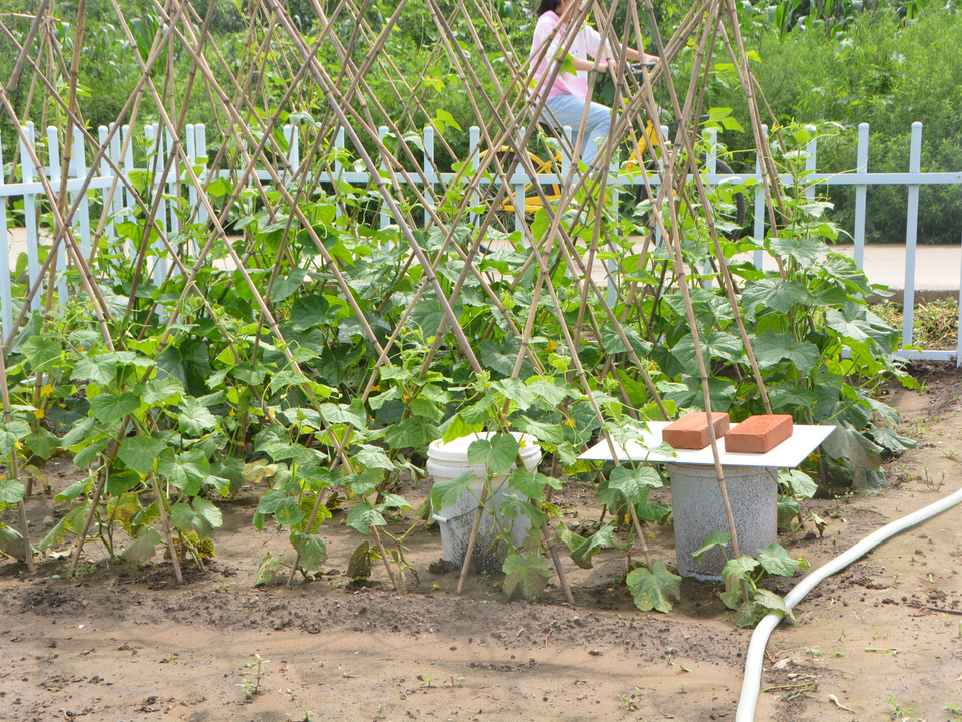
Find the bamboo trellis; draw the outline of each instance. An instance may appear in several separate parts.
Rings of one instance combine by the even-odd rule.
[[[591,17],[611,48],[642,47],[665,60],[639,81],[620,67],[615,76],[615,109],[606,144],[591,167],[581,171],[574,153],[556,203],[550,204],[525,149],[537,131],[532,119],[547,111],[531,92],[534,62],[513,47],[490,0],[398,0],[393,14],[374,26],[369,20],[370,0],[314,1],[315,35],[305,38],[283,4],[251,0],[244,61],[233,67],[210,37],[214,1],[202,18],[188,2],[153,0],[158,26],[146,53],[132,51],[140,75],[134,90],[104,137],[93,137],[79,111],[77,83],[86,7],[80,0],[71,57],[63,54],[50,29],[53,19],[49,0],[42,0],[26,34],[16,33],[0,17],[0,30],[18,57],[0,98],[7,121],[20,134],[21,164],[40,185],[38,199],[51,213],[51,250],[43,263],[31,258],[30,283],[4,349],[32,311],[51,312],[55,290],[69,267],[76,275],[109,349],[122,342],[111,334],[112,323],[132,310],[152,246],[165,251],[170,265],[154,267],[155,285],[177,273],[186,280],[180,300],[210,304],[197,281],[215,246],[224,248],[254,304],[259,323],[280,341],[285,340],[270,298],[281,262],[275,263],[267,285],[250,273],[255,241],[245,236],[246,247],[228,238],[228,221],[252,203],[283,229],[276,260],[290,260],[294,236],[307,237],[375,354],[361,399],[366,401],[419,299],[434,297],[442,309],[437,328],[422,330],[434,342],[423,362],[422,377],[444,345],[456,348],[477,375],[483,373],[475,339],[466,336],[454,308],[467,281],[478,284],[520,345],[513,375],[527,359],[537,370],[541,363],[530,347],[535,315],[547,306],[559,318],[575,381],[581,386],[603,428],[605,420],[577,351],[584,338],[601,339],[601,326],[613,331],[664,417],[667,411],[628,335],[635,300],[655,290],[637,281],[618,287],[615,299],[589,273],[601,253],[622,242],[594,199],[605,198],[609,168],[622,138],[638,145],[633,119],[641,114],[655,119],[664,170],[660,185],[642,179],[655,208],[654,232],[644,237],[644,256],[658,235],[670,251],[662,280],[684,293],[706,409],[711,410],[706,357],[701,347],[683,254],[679,208],[702,209],[713,249],[713,262],[731,305],[766,410],[772,411],[738,304],[694,150],[703,95],[713,59],[722,55],[733,63],[749,103],[768,223],[776,229],[789,218],[742,40],[734,0],[697,0],[669,39],[661,36],[651,0],[641,8],[628,2],[626,28],[613,26],[617,0],[570,3],[567,20],[573,27]],[[330,152],[332,135],[343,130],[409,259],[423,268],[422,282],[388,336],[377,334],[358,305],[341,265],[300,205],[342,173],[341,158]],[[424,66],[424,76],[441,60],[451,67],[460,85],[446,89],[468,105],[481,132],[467,162],[446,185],[409,136],[435,120],[426,107],[426,85],[402,74],[387,47],[403,13],[413,5],[425,6],[438,41]],[[531,177],[549,223],[537,238],[527,223],[519,228],[536,277],[525,323],[517,325],[477,263],[496,231],[509,231],[498,211],[518,171]],[[111,306],[98,285],[96,258],[109,249],[114,235],[113,198],[123,192],[146,228],[141,246],[129,249],[134,281],[125,312]],[[101,149],[130,150],[133,137],[120,129],[141,123],[148,112],[171,153],[151,155],[153,182],[145,187]],[[182,143],[196,97],[204,97],[219,127],[220,149],[205,169]],[[88,220],[94,231],[89,249],[77,242],[73,225],[87,206],[80,200],[107,166],[115,179],[103,193],[102,214]],[[62,158],[40,158],[27,134],[28,121],[46,127],[55,116],[63,126]],[[564,264],[582,302],[576,322],[569,324],[553,278],[555,256]],[[664,82],[677,128],[675,139],[664,138],[653,86]],[[685,47],[695,48],[691,74],[684,88],[665,69]],[[293,163],[280,128],[300,112],[303,143]],[[82,146],[98,150],[78,175],[81,187],[67,191],[72,159]],[[118,0],[111,0],[115,26],[132,49],[139,42]],[[439,279],[438,264],[451,251],[462,260],[460,277],[450,284]],[[174,87],[172,67],[175,52],[192,60],[185,88]],[[194,248],[179,239],[180,224],[204,224],[206,237]],[[179,313],[152,309],[166,324],[158,352],[176,335]],[[44,100],[15,106],[11,94],[23,77],[29,77],[29,95]],[[231,176],[230,193],[216,204],[210,188],[223,171]],[[501,66],[495,67],[486,54],[481,31],[500,45]],[[167,207],[186,191],[188,215],[175,222]],[[351,469],[346,437],[330,462]],[[718,481],[726,501],[724,475],[714,437],[710,438]],[[287,78],[282,94],[274,92],[267,79],[275,69]],[[364,222],[357,207],[341,205],[348,226]],[[647,558],[642,524],[629,504],[636,535]],[[423,247],[424,230],[440,236],[440,250]],[[166,520],[162,520],[177,578],[181,574]],[[544,531],[569,600],[571,596],[546,527]],[[292,369],[302,371],[287,345],[281,344]],[[90,509],[96,507],[105,481],[100,475]],[[445,154],[455,155],[442,132],[436,136]],[[395,79],[389,86],[371,84],[375,75]],[[480,214],[475,199],[486,193],[490,201]],[[735,555],[740,550],[729,510]],[[111,460],[122,438],[103,453]],[[651,39],[642,37],[641,26],[651,27]],[[72,563],[81,557],[83,533]],[[309,383],[303,393],[317,403]],[[389,114],[386,102],[402,111]],[[387,133],[377,132],[386,117]]]

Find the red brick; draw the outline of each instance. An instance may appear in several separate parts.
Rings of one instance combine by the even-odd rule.
[[[663,441],[676,449],[698,450],[707,447],[710,442],[707,416],[706,412],[695,412],[684,415],[663,429]],[[716,439],[723,437],[729,429],[729,413],[712,412],[712,417],[714,432]]]
[[[738,424],[725,435],[725,447],[727,452],[748,453],[765,453],[771,450],[793,435],[793,420],[791,415],[758,415],[750,417]]]

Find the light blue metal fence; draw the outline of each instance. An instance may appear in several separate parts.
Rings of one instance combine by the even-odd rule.
[[[916,268],[918,233],[919,192],[922,185],[962,185],[962,172],[921,172],[922,124],[912,125],[909,171],[905,173],[873,173],[868,170],[869,127],[864,123],[858,127],[857,168],[847,173],[818,173],[816,139],[808,143],[806,162],[808,193],[814,194],[817,186],[855,186],[854,261],[864,268],[867,195],[869,187],[895,185],[907,187],[907,220],[905,232],[903,355],[908,358],[954,362],[962,366],[962,339],[957,339],[954,349],[913,349],[912,344],[917,295]],[[48,127],[44,141],[38,145],[33,125],[26,126],[20,140],[20,183],[6,183],[0,176],[0,235],[6,242],[6,252],[0,252],[0,322],[5,340],[10,334],[17,299],[12,296],[11,270],[22,252],[26,257],[26,278],[32,287],[41,270],[40,251],[43,240],[43,214],[37,210],[47,197],[39,176],[41,170],[54,188],[60,188],[62,168],[52,163],[40,170],[31,163],[28,145],[43,148],[43,157],[58,159],[63,156],[57,129]],[[89,255],[96,229],[91,228],[90,206],[110,209],[103,217],[103,239],[116,239],[114,220],[135,207],[128,191],[117,180],[113,167],[128,175],[146,168],[135,168],[128,127],[110,136],[107,127],[97,130],[103,157],[97,167],[88,167],[87,147],[81,135],[75,134],[66,186],[72,203],[81,191],[85,196],[71,222],[82,253]],[[454,179],[455,173],[438,171],[434,162],[435,130],[429,127],[423,131],[423,181],[428,199],[437,186],[444,187]],[[206,135],[204,125],[188,126],[182,143],[201,180],[208,179]],[[186,185],[188,207],[197,208],[200,221],[206,218],[197,198],[200,190],[190,185],[176,161],[166,183],[168,199],[180,201]],[[143,141],[149,161],[157,157],[162,168],[173,151],[173,139],[165,132],[147,125]],[[341,165],[345,142],[343,130],[335,137],[336,158],[333,175],[338,181],[365,187],[370,181],[369,173]],[[739,175],[738,180],[754,180],[755,237],[764,234],[764,203],[759,168],[755,174]],[[167,274],[169,259],[165,247],[158,241],[151,250],[152,275],[158,284]],[[158,224],[164,233],[178,231],[178,218],[162,199],[158,208]],[[296,170],[301,162],[296,127],[283,129],[289,145],[288,168]],[[58,254],[58,294],[62,303],[68,291],[63,274],[68,261],[65,253]],[[517,198],[523,198],[525,185],[531,182],[520,166],[510,180]],[[617,187],[641,183],[638,177],[612,174],[608,184]],[[480,148],[480,131],[471,127],[468,138],[472,148]],[[705,178],[709,185],[735,180],[708,173]],[[540,174],[542,186],[562,181],[552,174]],[[270,182],[271,174],[264,169],[254,172],[261,181]],[[384,228],[393,221],[383,210],[379,221]],[[962,252],[957,258],[962,301]],[[16,231],[9,226],[8,214],[21,221]],[[783,184],[794,184],[794,178],[782,177]],[[5,212],[15,207],[17,214]],[[705,166],[713,169],[711,160]]]

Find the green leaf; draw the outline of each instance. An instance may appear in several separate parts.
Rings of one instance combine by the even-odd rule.
[[[761,606],[768,612],[776,611],[780,611],[791,620],[794,621],[794,617],[791,611],[786,605],[782,597],[768,590],[762,589],[756,589],[754,601]]]
[[[200,491],[204,482],[208,480],[209,474],[209,462],[205,455],[199,450],[195,449],[190,451],[177,454],[172,452],[162,454],[158,461],[158,472],[166,478],[175,487],[188,496],[196,496]]]
[[[148,406],[161,405],[174,405],[179,404],[184,392],[183,386],[179,380],[172,376],[166,376],[162,378],[153,378],[147,381],[144,385],[141,398]]]
[[[56,545],[62,543],[66,537],[65,533],[67,518],[66,516],[60,519],[57,523],[44,537],[37,546],[37,550],[42,553],[46,553],[50,546]]]
[[[200,436],[206,430],[214,429],[218,424],[217,418],[211,414],[209,410],[192,397],[185,397],[180,405],[181,411],[177,416],[178,423],[181,430],[192,436]]]
[[[127,437],[121,444],[118,453],[119,458],[130,468],[144,476],[152,470],[155,462],[163,450],[167,448],[166,442],[160,439],[138,437]]]
[[[149,560],[156,554],[157,546],[163,542],[161,535],[158,531],[152,528],[148,528],[129,545],[124,550],[120,556],[127,561],[136,564],[141,564]]]
[[[210,362],[208,352],[208,344],[206,339],[188,339],[181,342],[179,346],[167,346],[157,359],[158,375],[162,371],[178,379],[187,393],[195,397],[202,396],[210,390],[206,384],[211,376]]]
[[[27,358],[31,365],[34,373],[48,372],[56,365],[54,362],[61,358],[63,351],[63,347],[57,338],[45,336],[32,336],[20,347],[20,352]]]
[[[751,627],[758,623],[767,613],[764,607],[752,600],[744,603],[737,607],[737,611],[735,617],[735,623],[740,628],[746,628]]]
[[[515,519],[522,515],[528,517],[531,521],[533,527],[540,528],[541,522],[548,517],[541,509],[540,502],[532,502],[513,493],[505,493],[502,498],[503,500],[498,509],[498,513],[502,516],[509,519]]]
[[[0,503],[12,505],[20,503],[23,499],[25,494],[25,488],[23,484],[11,478],[0,478]]]
[[[482,342],[478,348],[478,359],[485,368],[507,377],[512,375],[517,357],[521,350],[520,343],[513,336],[498,342],[493,341],[489,339]]]
[[[518,554],[509,555],[503,565],[502,569],[506,576],[502,585],[503,592],[510,598],[514,598],[519,594],[528,600],[537,599],[543,592],[546,587],[551,575],[550,570],[542,559],[535,553],[529,553],[526,557]]]
[[[352,507],[348,513],[346,521],[347,525],[353,527],[364,534],[369,534],[371,526],[385,526],[387,522],[381,513],[369,502],[364,501],[359,503]]]
[[[608,489],[616,491],[633,504],[647,503],[647,487],[662,487],[662,481],[657,471],[647,465],[631,469],[623,466],[616,467],[612,470],[608,482]]]
[[[214,527],[220,526],[222,522],[221,512],[208,500],[198,498],[193,500],[191,505],[182,502],[171,507],[170,518],[171,525],[182,532],[195,531],[199,537],[204,538],[208,536]]]
[[[865,308],[849,301],[842,310],[831,308],[825,311],[825,319],[829,328],[845,338],[855,342],[864,342],[875,336],[874,329],[867,319]]]
[[[270,300],[276,304],[282,302],[294,293],[300,286],[303,282],[307,274],[306,269],[296,268],[291,270],[286,277],[280,276],[276,279],[271,291]]]
[[[105,487],[109,495],[117,497],[129,491],[143,482],[143,475],[137,471],[132,469],[121,470],[108,469],[106,476]]]
[[[89,380],[105,386],[114,381],[117,375],[118,363],[115,354],[105,354],[101,356],[85,356],[78,360],[73,369],[70,376],[70,380]]]
[[[29,452],[28,458],[30,454],[38,456],[44,459],[49,459],[54,451],[61,443],[59,439],[44,428],[40,427],[39,432],[27,435],[23,440],[23,442]]]
[[[281,560],[267,553],[261,561],[254,581],[255,586],[262,586],[268,584],[273,583],[275,576],[280,568]]]
[[[0,422],[0,456],[5,457],[9,457],[13,455],[15,448],[16,442],[26,438],[31,432],[30,426],[24,422],[16,420],[12,420],[8,423]]]
[[[355,549],[350,558],[347,571],[348,576],[353,580],[369,578],[372,572],[372,546],[369,541],[364,541]]]
[[[549,377],[531,377],[526,382],[529,389],[544,403],[546,407],[555,407],[562,403],[571,393],[570,389],[560,387],[556,384],[555,380]]]
[[[743,314],[750,319],[754,319],[758,308],[783,314],[800,304],[807,304],[810,298],[807,289],[796,281],[785,281],[778,277],[767,277],[747,284],[742,294]]]
[[[379,447],[365,444],[360,444],[353,458],[362,467],[369,469],[381,469],[392,470],[398,467]]]
[[[804,498],[812,498],[817,491],[818,487],[809,475],[797,469],[783,469],[779,471],[778,479],[779,483],[791,488],[797,497]]]
[[[476,478],[474,472],[468,471],[463,473],[454,479],[436,481],[432,487],[431,492],[431,502],[435,511],[438,512],[457,503],[458,499],[463,492],[469,488]]]
[[[515,403],[520,411],[526,411],[535,400],[535,394],[524,382],[517,378],[505,378],[507,379],[492,381],[491,388],[500,393],[507,399]]]
[[[351,406],[340,404],[325,403],[320,405],[319,410],[324,419],[330,424],[348,424],[360,430],[364,430],[367,428],[365,416],[362,411]]]
[[[90,409],[94,416],[103,423],[111,423],[119,420],[131,414],[141,406],[141,398],[139,393],[132,392],[126,392],[118,395],[109,390],[105,390],[90,400]]]
[[[206,524],[212,529],[222,526],[223,522],[222,512],[216,507],[212,501],[202,498],[194,498],[191,503],[196,514],[203,519]],[[201,533],[201,529],[198,528],[199,536],[204,537],[209,536],[209,530],[205,533]]]
[[[73,461],[78,468],[84,469],[95,459],[97,455],[105,450],[108,443],[108,439],[104,437],[100,437],[93,440],[86,446],[79,450],[75,450]]]
[[[540,499],[542,495],[545,486],[549,486],[554,489],[559,490],[563,487],[560,480],[545,475],[535,471],[530,471],[526,469],[515,468],[508,480],[508,486],[520,492],[525,496],[532,499]]]
[[[718,547],[725,550],[730,543],[732,538],[731,533],[724,533],[713,529],[703,541],[703,546],[692,554],[692,558],[696,563],[701,564],[704,556],[713,548]]]
[[[788,552],[784,549],[776,542],[775,542],[766,549],[760,552],[758,557],[758,561],[768,574],[790,577],[794,576],[795,571],[801,564],[790,557]]]
[[[803,235],[786,238],[771,238],[768,243],[771,251],[778,255],[787,255],[795,259],[804,268],[811,268],[828,255],[830,250],[826,244],[817,238]]]
[[[422,416],[412,416],[388,428],[384,439],[391,449],[417,448],[425,446],[440,436],[440,429],[428,419]]]
[[[743,556],[727,562],[723,570],[722,574],[726,589],[719,597],[730,609],[738,610],[743,602],[741,594],[741,584],[743,580],[748,584],[750,589],[754,589],[754,583],[751,578],[751,574],[758,566],[758,561],[748,556]]]
[[[5,524],[0,523],[0,553],[22,561],[26,559],[24,540],[20,532]]]
[[[302,521],[304,517],[304,513],[298,504],[296,499],[288,497],[284,497],[275,504],[271,513],[277,523],[286,526],[292,526]]]
[[[564,432],[561,426],[556,423],[539,422],[527,417],[521,417],[514,420],[513,427],[522,433],[529,434],[539,440],[551,444],[560,444],[564,439]]]
[[[318,534],[308,534],[295,530],[290,534],[290,542],[299,555],[298,567],[307,571],[320,571],[327,558],[327,547],[323,539]]]
[[[90,436],[90,432],[97,422],[94,418],[87,417],[77,422],[69,432],[61,438],[60,443],[66,448],[73,446],[86,439]],[[0,434],[2,434],[2,425],[0,425]],[[0,453],[3,453],[1,449]]]
[[[669,599],[680,600],[680,586],[681,578],[668,571],[663,561],[657,561],[653,563],[651,572],[643,567],[634,569],[627,577],[627,586],[633,597],[635,604],[640,610],[645,612],[655,610],[666,613],[673,609]]]
[[[602,550],[604,546],[612,544],[612,536],[614,529],[614,523],[608,523],[589,537],[585,538],[570,530],[561,523],[557,528],[557,537],[568,547],[571,558],[580,569],[589,569],[593,567],[591,557]]]
[[[485,464],[496,477],[506,474],[513,468],[520,449],[519,441],[511,434],[497,434],[488,439],[479,439],[474,441],[469,445],[467,455],[469,464]]]
[[[801,375],[806,375],[813,370],[818,361],[819,353],[818,347],[806,341],[798,341],[789,333],[776,333],[770,330],[755,340],[754,347],[756,358],[760,366],[764,368],[770,368],[787,362],[796,368]]]

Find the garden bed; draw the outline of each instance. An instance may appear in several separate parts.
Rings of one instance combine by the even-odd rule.
[[[6,654],[0,677],[0,697],[7,719],[287,720],[366,720],[733,719],[750,631],[737,629],[714,584],[684,581],[681,600],[670,614],[639,613],[622,581],[627,560],[619,550],[602,551],[589,571],[565,561],[577,605],[566,605],[560,589],[551,585],[539,603],[506,602],[494,576],[471,576],[464,595],[456,596],[457,570],[441,572],[438,530],[420,525],[413,509],[392,520],[388,529],[399,533],[418,523],[405,540],[407,561],[419,572],[406,595],[397,594],[377,564],[368,582],[354,583],[345,575],[351,552],[365,538],[346,524],[341,510],[321,528],[330,553],[322,576],[292,586],[254,586],[259,561],[268,552],[284,558],[291,553],[285,533],[257,532],[249,523],[264,489],[249,486],[221,506],[225,524],[212,533],[216,554],[203,572],[185,563],[185,585],[175,586],[168,562],[127,566],[98,562],[93,544],[76,580],[66,577],[66,558],[46,560],[33,578],[14,561],[0,566],[0,595],[5,613],[0,635]],[[961,716],[945,707],[962,706],[962,582],[957,571],[962,555],[958,509],[899,536],[815,590],[797,609],[798,625],[777,630],[771,642],[757,718],[781,720],[892,719],[956,720]],[[812,528],[781,543],[816,567],[888,521],[926,505],[958,487],[962,405],[957,393],[962,376],[955,368],[928,366],[915,369],[928,388],[922,392],[895,389],[886,401],[902,411],[901,432],[919,440],[919,447],[890,462],[884,494],[810,501],[828,525],[822,536]],[[600,512],[589,485],[572,482],[556,499],[569,526],[594,520]],[[55,492],[72,483],[76,471],[66,459],[53,459],[45,469]],[[51,498],[28,503],[34,528],[41,533],[52,524],[55,505]],[[674,568],[671,526],[654,528],[653,554]],[[404,493],[415,504],[429,492],[424,483]],[[773,589],[784,594],[795,581],[779,579]]]

